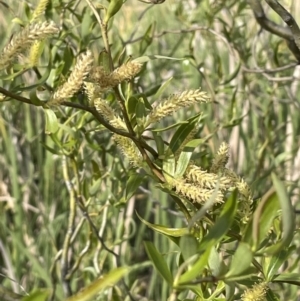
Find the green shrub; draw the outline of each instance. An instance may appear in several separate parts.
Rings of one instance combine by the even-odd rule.
[[[278,89],[278,82],[294,79],[289,72],[296,66],[286,52],[280,52],[280,38],[290,39],[289,50],[298,58],[296,23],[292,20],[292,29],[270,30],[261,16],[263,8],[259,2],[230,1],[226,4],[216,1],[155,1],[145,2],[116,0],[106,1],[41,1],[36,5],[23,3],[23,15],[13,19],[18,28],[3,47],[0,55],[2,115],[0,119],[1,149],[0,194],[3,198],[1,218],[0,247],[2,258],[0,296],[6,300],[214,300],[295,300],[300,279],[297,251],[299,244],[294,205],[291,200],[297,192],[298,173],[290,173],[290,162],[297,162],[297,113],[278,100],[289,95],[297,96],[296,80],[293,90]],[[269,50],[265,49],[264,41],[255,42],[255,32],[246,27],[248,18],[254,29],[257,23],[279,37],[268,35]],[[250,69],[254,60],[277,70]],[[281,7],[277,1],[266,1],[276,13]],[[0,2],[6,12],[11,12],[12,6]],[[272,78],[267,74],[280,72],[285,76]],[[197,20],[203,20],[203,26],[194,26]],[[273,60],[268,59],[268,51],[273,53]],[[254,19],[249,11],[249,6],[254,11]],[[253,47],[259,48],[255,54]]]

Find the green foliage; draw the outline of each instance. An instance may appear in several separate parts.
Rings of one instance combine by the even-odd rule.
[[[300,61],[297,26],[283,27],[282,13],[290,15],[277,1],[217,1],[211,0],[195,1],[152,1],[119,0],[75,1],[41,0],[28,3],[1,2],[0,89],[0,292],[1,300],[122,300],[161,301],[190,300],[295,300],[299,294],[300,278],[298,249],[300,240],[295,211],[299,206],[299,107],[298,68],[294,60]],[[266,17],[279,24],[268,33],[267,19],[259,18],[269,4],[270,8]],[[291,13],[300,9],[296,1],[292,1]],[[283,38],[289,42],[284,47]]]

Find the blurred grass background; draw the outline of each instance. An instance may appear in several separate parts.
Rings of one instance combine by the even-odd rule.
[[[128,0],[115,18],[108,34],[117,66],[119,57],[157,55],[183,59],[179,60],[162,59],[150,61],[137,85],[145,93],[173,77],[163,96],[185,90],[201,88],[214,99],[213,105],[194,109],[202,110],[205,117],[199,137],[213,136],[204,147],[199,150],[195,158],[204,164],[224,140],[231,148],[230,167],[246,179],[251,186],[255,197],[259,197],[271,187],[270,173],[275,172],[286,184],[295,205],[299,210],[299,176],[300,164],[299,141],[300,128],[299,115],[299,68],[295,67],[274,73],[261,72],[296,62],[283,41],[267,32],[261,32],[246,1],[191,0],[187,1],[167,0],[163,4],[151,6],[136,0]],[[70,180],[78,181],[82,195],[90,204],[89,212],[108,246],[118,253],[122,264],[140,264],[137,268],[136,277],[127,280],[131,285],[131,291],[142,300],[165,300],[169,294],[167,284],[162,282],[150,265],[142,245],[144,239],[152,240],[165,255],[170,266],[176,265],[176,247],[165,238],[150,230],[137,219],[135,210],[145,219],[155,223],[177,227],[183,226],[183,218],[177,214],[174,206],[164,193],[157,190],[148,180],[143,182],[138,193],[125,204],[122,200],[124,187],[129,176],[128,165],[118,153],[107,131],[97,127],[86,114],[78,113],[68,108],[58,113],[63,123],[68,124],[72,130],[71,134],[61,133],[63,147],[73,152],[74,156],[65,162],[57,146],[45,131],[45,123],[42,110],[11,100],[0,105],[0,282],[2,287],[10,288],[16,293],[22,293],[21,286],[27,293],[36,287],[50,287],[57,282],[56,300],[62,300],[63,293],[59,278],[59,268],[52,264],[63,243],[66,232],[70,197],[66,185],[67,180],[63,173],[64,164],[68,164]],[[83,1],[53,1],[47,10],[46,17],[55,21],[68,33],[67,40],[61,47],[61,58],[68,54],[68,47],[75,52],[90,46],[96,56],[104,48],[94,17]],[[80,253],[87,249],[71,282],[74,291],[91,281],[95,276],[108,271],[117,265],[113,257],[101,249],[101,245],[89,235],[91,230],[79,213],[76,217],[77,236],[73,243],[74,258],[80,258]],[[16,18],[26,20],[26,11],[35,7],[37,1],[19,1],[9,0],[6,5],[0,4],[0,42],[2,48],[17,29]],[[166,120],[162,127],[191,116],[193,112],[183,110]],[[282,1],[297,20],[300,11],[299,1]],[[19,79],[12,84],[9,80],[0,80],[1,86],[22,85],[24,81],[32,83],[35,79],[29,75]],[[298,294],[295,289],[283,290],[284,300],[296,300]],[[264,6],[271,19],[281,24],[280,18]],[[294,261],[290,271],[299,272],[299,266]],[[295,236],[295,251],[299,250],[299,237]],[[99,300],[114,300],[112,296],[99,296]],[[40,71],[47,62],[42,57]],[[78,17],[70,14],[75,7]],[[158,101],[149,95],[150,102]]]

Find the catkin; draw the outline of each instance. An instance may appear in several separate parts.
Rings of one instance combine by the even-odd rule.
[[[36,41],[42,40],[56,33],[59,31],[53,21],[50,22],[34,23],[25,28],[13,37],[9,43],[5,46],[0,55],[0,70],[7,68],[16,57],[18,55],[28,48]]]
[[[181,108],[190,106],[194,104],[201,103],[205,103],[209,102],[209,98],[205,92],[201,92],[199,88],[198,90],[193,90],[185,91],[181,93],[173,95],[159,104],[158,106],[154,108],[148,116],[147,121],[147,125],[152,123],[157,122],[161,119],[175,112]]]
[[[92,53],[88,51],[80,55],[73,70],[65,83],[59,87],[53,95],[51,99],[48,103],[50,105],[57,105],[66,99],[70,98],[77,92],[78,92],[82,85],[84,80],[87,76],[92,67],[93,60]]]

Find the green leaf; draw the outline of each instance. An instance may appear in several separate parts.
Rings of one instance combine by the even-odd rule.
[[[251,248],[248,244],[241,242],[240,242],[237,249],[234,254],[231,262],[229,270],[225,277],[226,280],[230,280],[230,277],[235,277],[240,275],[250,267],[253,257],[254,257]]]
[[[38,97],[36,93],[37,92],[35,88],[34,88],[30,91],[29,96],[30,94],[30,99],[33,105],[34,104],[36,106],[41,106],[46,103],[44,102],[42,102]]]
[[[236,287],[235,284],[228,282],[230,283],[226,283],[225,288],[225,290],[226,300],[234,300],[233,297],[234,296]]]
[[[106,72],[110,72],[110,57],[107,52],[106,50],[102,50],[99,54],[98,58],[99,66],[102,66]]]
[[[26,72],[30,67],[24,66],[20,70],[13,73],[1,75],[0,78],[0,79],[5,80],[12,80],[16,77]],[[15,68],[15,65],[14,66]]]
[[[87,37],[90,37],[91,27],[92,21],[92,16],[90,13],[89,9],[86,8],[88,7],[85,7],[82,12],[82,19],[80,23],[81,25],[81,34],[80,36],[85,43],[87,39]]]
[[[295,215],[293,207],[290,199],[289,198],[285,188],[282,182],[278,179],[276,175],[272,173],[272,178],[273,184],[275,188],[282,211],[282,228],[283,232],[281,241],[271,246],[264,250],[265,253],[270,255],[275,254],[283,249],[288,247],[293,239],[294,235],[295,225]]]
[[[158,55],[151,55],[147,56],[143,56],[133,60],[135,62],[141,63],[145,63],[149,61],[159,59],[176,60],[185,60],[185,58],[177,58],[164,56]]]
[[[189,119],[187,124],[183,124],[177,129],[172,138],[170,142],[169,147],[173,154],[175,154],[177,150],[181,147],[187,137],[190,133],[195,127],[198,123],[201,117],[201,113]]]
[[[228,270],[228,269],[225,264],[220,258],[220,254],[219,253],[215,247],[212,247],[209,258],[208,264],[212,273],[213,276],[218,277]]]
[[[159,158],[161,156],[163,156],[165,148],[165,145],[163,140],[161,136],[159,136],[161,135],[154,132],[152,133],[156,144],[156,148],[158,153]]]
[[[290,253],[286,250],[281,250],[279,253],[275,254],[271,257],[266,257],[265,255],[262,259],[262,263],[263,271],[266,281],[271,282],[276,274],[278,273],[279,269],[286,260],[289,254]]]
[[[274,192],[266,201],[267,202],[261,202],[255,211],[253,219],[253,224],[252,229],[254,245],[259,246],[264,239],[265,239],[268,234],[271,227],[274,219],[278,216],[278,211],[280,208],[277,196]],[[259,235],[256,237],[257,233]]]
[[[266,295],[266,300],[269,301],[280,301],[280,299],[277,293],[276,295],[271,289],[268,289]]]
[[[219,84],[221,85],[225,85],[227,84],[235,78],[238,74],[240,70],[241,64],[241,62],[239,62],[236,68],[233,72],[234,73],[230,74],[227,78],[226,77],[222,83]]]
[[[131,270],[127,267],[119,267],[121,268],[116,268],[111,271],[111,272],[96,280],[84,288],[83,290],[67,299],[66,301],[82,301],[95,300],[95,296],[99,293],[108,288],[113,286],[123,277]]]
[[[202,139],[196,139],[189,141],[184,147],[184,148],[180,155],[176,165],[175,177],[180,177],[184,174],[189,163],[194,150],[197,147],[205,140]]]
[[[130,96],[126,102],[126,106],[127,112],[130,118],[132,119],[133,115],[134,116],[136,112],[136,107],[138,103],[139,99],[134,96]]]
[[[61,73],[66,76],[72,67],[74,60],[74,54],[72,49],[71,46],[69,46],[67,45],[64,50],[63,57],[63,67],[61,71]]]
[[[152,36],[151,35],[155,29],[155,22],[153,26],[153,24],[150,24],[142,38],[142,39],[139,44],[139,52],[141,55],[144,54],[147,49],[151,44],[153,40]]]
[[[156,101],[157,100],[161,97],[162,97],[162,96],[164,92],[167,88],[169,85],[170,87],[171,82],[173,79],[173,77],[170,77],[167,81],[163,83],[153,97]]]
[[[145,121],[146,111],[144,102],[142,98],[139,98],[135,110],[136,110],[135,114],[136,116],[136,120],[138,129],[138,133],[141,134],[144,130],[145,126]]]
[[[100,188],[102,182],[102,178],[101,177],[99,178],[95,181],[92,184],[89,188],[89,195],[92,196],[96,195],[101,189]]]
[[[21,299],[23,301],[46,301],[50,294],[50,291],[48,290],[44,290],[40,289],[38,290],[33,292]]]
[[[104,23],[107,23],[121,8],[123,4],[123,0],[111,0],[107,9],[106,15],[105,16]]]
[[[300,274],[298,273],[283,273],[273,278],[273,282],[278,282],[287,283],[295,285],[300,286]]]
[[[216,221],[215,225],[211,228],[207,236],[204,237],[200,245],[200,251],[202,251],[209,247],[209,249],[213,246],[223,238],[229,229],[234,219],[235,214],[237,209],[237,190],[235,189],[231,194],[229,198],[225,201],[225,204],[223,209],[219,217]]]
[[[165,155],[164,154],[163,167],[163,173],[165,178],[168,183],[172,182],[173,179],[175,174],[175,168],[176,164],[175,157],[171,150],[169,149],[167,149]]]
[[[126,201],[130,199],[134,194],[144,179],[144,176],[143,176],[139,174],[134,174],[130,176],[126,184],[125,195],[125,199]]]
[[[154,132],[163,132],[174,128],[180,126],[178,125],[187,124],[189,123],[186,121],[180,121],[178,122],[177,122],[173,124],[172,124],[169,126],[161,128],[157,128],[153,129],[151,127],[151,131]]]
[[[203,292],[202,291],[201,286],[197,285],[185,284],[184,285],[180,285],[176,286],[176,289],[179,291],[189,291],[189,290],[193,292],[196,296],[200,297],[200,299],[198,298],[197,300],[205,300],[203,296]],[[192,299],[192,301],[196,300],[195,299]]]
[[[145,248],[148,255],[148,256],[152,262],[156,269],[160,274],[168,283],[170,285],[172,285],[173,281],[173,277],[163,257],[158,251],[155,247],[153,243],[148,241],[149,242],[144,242]]]
[[[181,275],[174,285],[175,287],[182,284],[187,283],[196,279],[203,271],[207,265],[211,249],[211,247],[208,247],[204,253],[200,254],[199,259],[192,265],[188,271]]]
[[[276,191],[278,196],[282,211],[282,217],[283,239],[283,243],[284,241],[287,245],[288,244],[292,241],[295,228],[295,214],[293,206],[289,197],[288,196],[285,186],[283,184],[277,177],[273,172],[272,174],[272,180]]]
[[[167,236],[168,237],[181,237],[185,235],[189,234],[189,232],[188,228],[169,228],[161,225],[155,224],[153,224],[145,220],[136,212],[137,215],[140,220],[150,228],[157,232]]]
[[[57,150],[49,146],[42,142],[40,142],[43,146],[46,150],[47,149],[50,153],[57,155],[62,155],[63,153],[59,150]]]
[[[181,237],[179,244],[180,249],[184,260],[186,260],[195,255],[196,254],[197,254],[198,243],[195,237],[191,235],[185,235]]]
[[[277,198],[276,194],[271,192],[265,194],[260,202],[257,207],[253,215],[253,219],[251,223],[249,223],[243,238],[243,241],[247,243],[252,246],[253,251],[258,249],[263,240],[266,238],[266,234],[270,232],[269,231],[275,217],[278,216],[278,211],[280,207]]]
[[[27,26],[26,25],[23,20],[22,20],[19,18],[16,17],[12,19],[11,22],[14,23],[21,25],[23,27]],[[28,4],[25,3],[25,11],[27,6],[28,10],[29,11],[33,11],[30,9],[29,8]]]
[[[46,124],[45,128],[45,132],[48,134],[55,133],[58,129],[58,121],[56,116],[54,112],[50,109],[44,109]]]
[[[216,300],[220,301],[223,300],[221,301],[226,301],[226,298],[217,298],[217,296],[218,296],[224,292],[225,287],[225,283],[222,281],[218,281],[216,289],[214,290],[208,299],[205,300],[210,301],[218,301]]]

